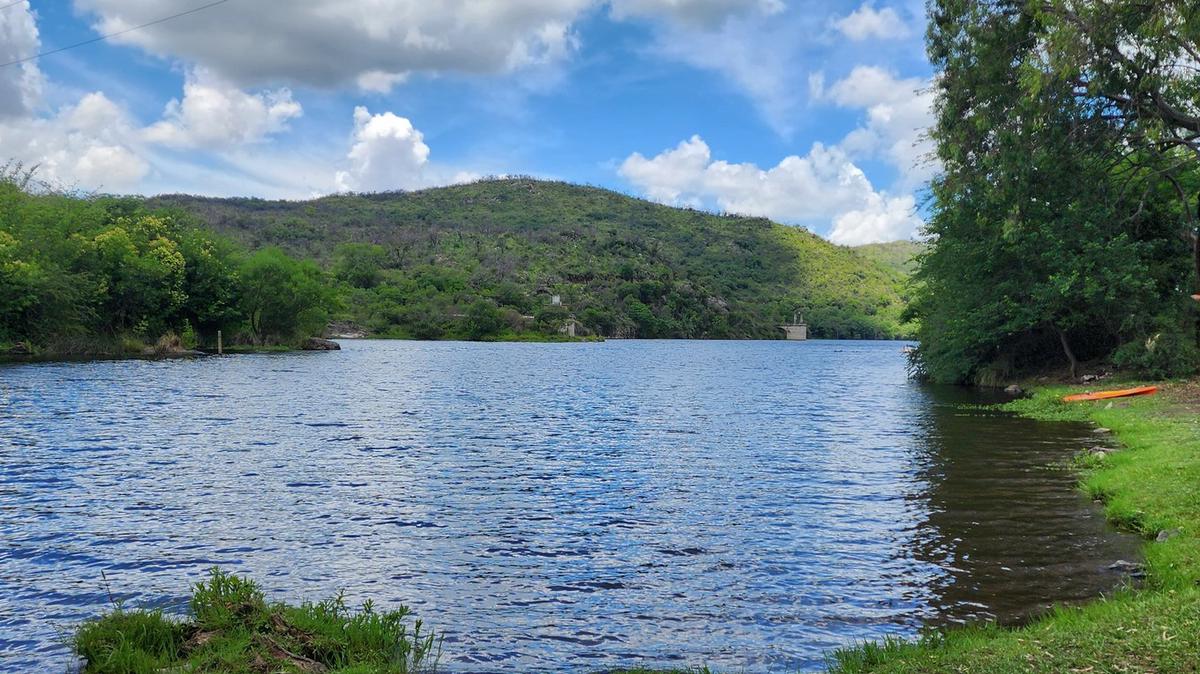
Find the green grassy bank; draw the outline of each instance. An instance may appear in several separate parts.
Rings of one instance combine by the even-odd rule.
[[[114,609],[111,613],[83,624],[74,635],[73,648],[87,662],[83,671],[89,674],[160,674],[164,672],[269,673],[405,674],[435,670],[442,643],[418,621],[410,622],[407,608],[378,613],[369,603],[356,612],[348,609],[340,597],[318,603],[295,606],[267,602],[254,582],[214,570],[209,579],[194,586],[187,620],[168,617],[158,611]]]
[[[1104,503],[1111,522],[1145,536],[1146,582],[1138,589],[1123,589],[1082,607],[1063,608],[1027,626],[1014,629],[980,626],[931,634],[915,642],[887,642],[834,653],[829,669],[836,673],[965,673],[996,674],[1012,672],[1165,673],[1200,672],[1200,407],[1200,382],[1167,383],[1158,396],[1091,403],[1062,404],[1060,397],[1081,388],[1052,387],[1038,390],[1033,397],[1011,403],[1008,408],[1036,419],[1089,421],[1112,431],[1112,435],[1098,434],[1096,443],[1119,451],[1080,457],[1084,490]]]

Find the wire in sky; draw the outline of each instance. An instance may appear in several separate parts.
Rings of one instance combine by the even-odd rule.
[[[47,51],[23,58],[0,64],[0,68],[16,65],[68,50],[102,41],[134,31],[204,10],[227,2],[230,0],[217,0],[207,4],[182,12],[132,27]],[[12,5],[4,5],[1,9]],[[15,5],[20,3],[11,3]]]
[[[11,2],[6,4],[0,5],[0,11],[23,3],[27,0],[16,0],[15,2]]]

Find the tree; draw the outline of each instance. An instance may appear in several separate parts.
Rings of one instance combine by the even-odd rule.
[[[931,183],[930,251],[922,256],[910,315],[920,320],[920,366],[938,380],[994,382],[1045,362],[1045,354],[1058,350],[1074,374],[1078,360],[1109,354],[1124,342],[1141,337],[1157,316],[1177,312],[1170,295],[1189,277],[1177,232],[1179,213],[1157,200],[1137,199],[1138,194],[1158,194],[1163,183],[1153,175],[1124,176],[1122,125],[1113,123],[1106,106],[1080,97],[1070,78],[1040,76],[1051,41],[1041,8],[1018,1],[939,0],[932,6],[929,45],[931,59],[939,69],[936,125],[932,131],[944,172]]]
[[[202,338],[211,341],[218,330],[231,330],[244,319],[239,298],[241,283],[239,275],[239,252],[230,241],[199,229],[186,230],[179,238],[179,247],[185,259],[185,277],[184,286],[187,297],[181,309],[181,319],[196,329]]]
[[[1116,133],[1120,140],[1112,146],[1113,163],[1121,163],[1126,186],[1139,185],[1142,204],[1150,197],[1159,181],[1166,181],[1174,189],[1171,198],[1179,201],[1181,233],[1191,245],[1190,255],[1197,277],[1200,281],[1200,223],[1193,200],[1199,188],[1194,177],[1200,155],[1200,11],[1194,0],[1100,0],[1047,0],[1035,5],[1037,21],[1043,26],[1039,49],[1025,62],[1027,88],[1035,92],[1047,82],[1068,82],[1079,103],[1103,111],[1096,119]]]
[[[241,285],[241,307],[247,319],[250,332],[256,344],[284,343],[319,332],[327,324],[330,311],[335,303],[335,297],[325,281],[323,272],[311,261],[296,261],[277,248],[267,248],[250,255],[244,262],[240,271]]]
[[[335,278],[357,288],[366,289],[373,288],[380,283],[383,277],[382,271],[387,263],[387,253],[382,246],[364,243],[346,243],[338,245],[334,252],[333,274]]]
[[[150,215],[143,215],[135,218],[119,217],[108,227],[84,240],[80,268],[99,277],[100,306],[97,313],[106,324],[105,328],[114,334],[130,331],[140,335],[156,337],[170,328],[169,318],[182,307],[187,297],[184,291],[186,261],[173,237],[174,233],[170,220]]]
[[[468,309],[466,315],[466,328],[468,338],[476,341],[493,339],[501,333],[505,325],[504,317],[501,311],[492,303],[483,299],[477,299]]]

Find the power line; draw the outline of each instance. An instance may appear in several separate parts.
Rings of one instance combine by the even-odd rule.
[[[182,12],[118,31],[40,53],[31,56],[0,64],[0,68],[16,65],[68,50],[102,41],[134,31],[198,12],[227,2],[230,0],[217,0],[207,4]]]
[[[0,10],[6,9],[23,3],[27,0],[16,0],[15,2],[11,2],[6,4],[0,5]]]

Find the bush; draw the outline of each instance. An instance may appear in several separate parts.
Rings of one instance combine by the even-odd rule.
[[[1142,340],[1134,340],[1119,347],[1112,355],[1112,362],[1117,367],[1134,371],[1143,376],[1157,379],[1187,376],[1195,373],[1200,365],[1200,350],[1196,346],[1194,338],[1177,331],[1164,331]]]

